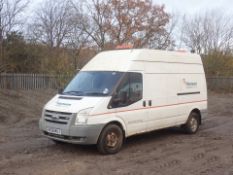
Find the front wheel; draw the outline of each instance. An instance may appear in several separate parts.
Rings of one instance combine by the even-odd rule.
[[[114,154],[118,152],[121,148],[123,144],[123,131],[120,126],[113,124],[109,124],[111,125],[107,125],[103,130],[99,138],[97,145],[98,151],[102,154]]]
[[[198,114],[194,112],[192,112],[189,117],[187,122],[183,127],[186,133],[190,134],[194,134],[198,131],[200,123],[200,118]]]

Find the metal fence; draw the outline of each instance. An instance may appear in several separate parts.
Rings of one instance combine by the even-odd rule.
[[[34,89],[47,89],[45,88],[57,89],[63,87],[67,82],[71,80],[72,76],[73,75],[56,75],[36,74],[20,74],[2,73],[4,74],[0,74],[0,88],[5,89],[23,89],[27,90]]]
[[[23,89],[27,90],[32,89],[47,89],[45,88],[57,89],[65,86],[68,81],[70,81],[73,76],[74,75],[56,75],[36,74],[9,74],[3,73],[5,74],[0,74],[0,88],[5,89]],[[209,90],[225,92],[229,92],[233,93],[233,77],[207,77],[207,82],[208,88]]]
[[[207,77],[207,85],[209,90],[222,92],[226,92],[233,93],[233,77]]]

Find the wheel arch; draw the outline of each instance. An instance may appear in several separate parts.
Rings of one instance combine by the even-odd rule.
[[[196,108],[195,108],[191,110],[190,114],[193,113],[194,113],[198,114],[199,118],[199,123],[201,126],[202,122],[202,118],[200,109]]]
[[[122,129],[123,133],[123,137],[125,138],[126,137],[126,133],[124,125],[119,121],[118,120],[114,120],[109,122],[103,127],[102,131],[106,126],[113,124],[114,124],[118,126]]]

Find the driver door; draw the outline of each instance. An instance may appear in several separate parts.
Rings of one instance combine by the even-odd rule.
[[[143,77],[142,73],[130,72],[131,73],[126,73],[124,77],[117,88],[111,102],[111,107],[116,109],[116,117],[117,117],[121,118],[124,122],[126,126],[127,130],[126,132],[127,136],[132,135],[139,133],[145,132],[146,130],[146,119],[148,115],[143,102]]]

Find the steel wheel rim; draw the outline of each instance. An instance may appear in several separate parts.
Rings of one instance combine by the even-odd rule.
[[[198,124],[196,119],[195,118],[191,118],[190,122],[191,130],[194,132],[197,130]]]
[[[119,141],[119,136],[114,132],[109,132],[106,137],[106,143],[107,147],[113,148],[116,147]]]

